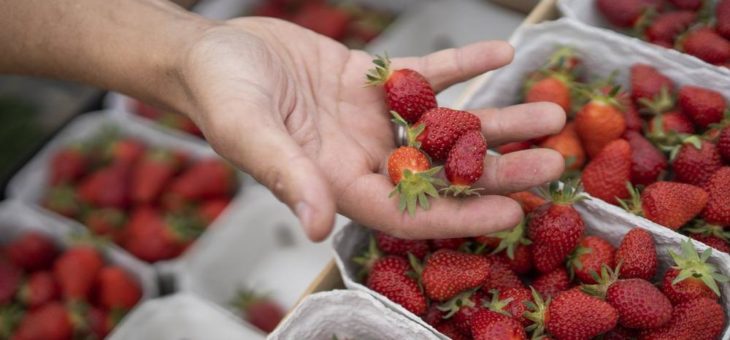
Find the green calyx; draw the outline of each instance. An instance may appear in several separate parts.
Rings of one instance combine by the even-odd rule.
[[[24,312],[22,308],[17,305],[14,304],[10,305],[6,305],[0,308],[0,338],[5,339],[10,339],[13,334],[15,329],[22,319]]]
[[[371,86],[375,86],[384,84],[389,78],[391,73],[390,66],[390,61],[386,53],[385,55],[381,56],[376,56],[372,61],[375,67],[369,70],[366,76],[366,85]]]
[[[702,140],[701,136],[697,135],[691,135],[675,134],[675,139],[672,144],[660,145],[660,150],[668,153],[670,162],[676,159],[677,155],[682,149],[686,145],[691,146],[699,150],[702,146]],[[677,144],[677,139],[679,141]]]
[[[570,279],[572,281],[575,275],[575,270],[583,270],[583,265],[580,260],[581,256],[589,254],[593,251],[591,248],[580,246],[578,246],[568,257],[567,263],[567,267]]]
[[[569,46],[561,46],[550,55],[547,62],[544,67],[548,69],[559,70],[566,70],[566,65],[567,61],[577,57],[575,49]]]
[[[513,260],[515,249],[520,245],[528,245],[532,243],[525,235],[525,220],[523,219],[518,225],[511,229],[490,234],[486,236],[500,238],[501,240],[498,246],[492,251],[492,255],[505,251],[509,259]]]
[[[533,323],[524,329],[532,334],[532,339],[538,339],[544,336],[548,309],[550,302],[550,298],[548,298],[546,302],[537,291],[531,286],[530,288],[532,292],[533,300],[525,302],[527,309],[524,315],[526,319],[530,320]]]
[[[364,251],[362,255],[353,258],[352,261],[362,267],[357,274],[359,281],[363,281],[367,276],[370,272],[375,264],[383,255],[383,254],[378,247],[374,236],[371,234],[369,238],[368,248]]]
[[[693,221],[690,225],[684,228],[685,231],[692,234],[696,234],[708,236],[712,236],[726,241],[730,240],[730,232],[725,231],[723,227],[719,225],[710,224],[700,219],[698,219]]]
[[[494,312],[502,314],[506,316],[513,317],[510,312],[503,310],[507,305],[513,301],[513,299],[509,298],[501,300],[499,297],[499,290],[493,289],[489,291],[492,295],[492,299],[489,301],[484,303],[483,306]]]
[[[643,212],[641,200],[641,196],[640,191],[638,187],[634,187],[630,181],[627,181],[626,185],[630,196],[628,199],[619,199],[617,200],[619,204],[622,208],[628,212],[638,216],[643,216]]]
[[[172,233],[179,241],[184,242],[195,240],[205,231],[205,224],[200,219],[190,215],[191,214],[170,214],[165,217],[166,224]]]
[[[681,243],[682,254],[678,254],[673,251],[668,252],[676,264],[672,267],[679,270],[679,273],[672,282],[673,285],[690,278],[699,279],[716,294],[720,297],[720,291],[717,282],[728,282],[730,278],[718,272],[717,268],[712,264],[707,262],[712,253],[712,249],[708,247],[701,255],[694,248],[691,241],[686,240]]]
[[[595,296],[603,300],[605,300],[607,289],[614,283],[619,279],[619,276],[621,264],[620,262],[614,270],[605,265],[602,266],[600,275],[595,272],[591,272],[591,276],[598,283],[589,285],[582,285],[581,288],[582,291],[590,295]]]
[[[663,86],[660,91],[661,92],[651,99],[643,98],[639,99],[639,103],[641,106],[641,111],[649,114],[658,115],[667,112],[672,109],[676,105],[674,99],[670,93],[670,89],[666,86]]]
[[[409,215],[414,216],[417,205],[427,211],[430,207],[429,196],[435,198],[439,196],[436,186],[442,186],[446,184],[440,179],[435,177],[441,170],[441,165],[422,172],[414,173],[408,169],[404,170],[403,177],[391,192],[389,196],[399,195],[399,208],[402,212],[407,210]]]
[[[450,195],[454,197],[479,196],[481,196],[480,191],[485,190],[482,188],[473,188],[467,185],[450,185],[450,186],[440,189],[440,192],[447,196]]]
[[[572,204],[588,198],[582,191],[582,185],[579,179],[576,179],[563,183],[555,181],[550,183],[547,188],[540,188],[540,193],[545,199],[549,200],[555,204]]]
[[[442,318],[446,319],[450,318],[463,307],[473,307],[477,304],[471,299],[474,294],[479,288],[468,290],[461,293],[446,302],[439,305],[437,307],[439,310],[446,313]]]
[[[653,119],[651,121],[651,132],[647,132],[647,138],[662,151],[669,153],[677,146],[681,144],[683,139],[687,137],[685,134],[682,134],[675,131],[665,131],[664,126],[664,115],[658,115]]]
[[[240,288],[237,292],[235,298],[230,302],[231,306],[245,313],[247,312],[250,306],[261,301],[269,300],[268,294],[255,293],[252,289],[244,288]]]

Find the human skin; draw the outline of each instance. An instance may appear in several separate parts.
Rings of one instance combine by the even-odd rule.
[[[296,213],[306,234],[316,242],[330,235],[336,211],[367,226],[404,238],[439,238],[480,235],[515,226],[523,216],[519,204],[502,194],[522,190],[556,179],[563,172],[564,160],[555,150],[532,149],[499,156],[486,156],[484,176],[474,185],[484,189],[481,196],[464,199],[444,198],[433,199],[429,211],[418,210],[413,217],[398,210],[397,198],[388,196],[393,187],[383,169],[389,153],[396,147],[381,88],[363,86],[373,57],[361,51],[350,50],[337,42],[287,22],[274,19],[250,17],[221,22],[204,19],[163,0],[0,0],[0,72],[42,76],[74,80],[121,92],[190,117],[200,127],[209,143],[219,154],[261,182]],[[514,49],[504,41],[485,41],[455,49],[442,50],[423,57],[393,59],[393,68],[412,68],[425,76],[436,91],[510,63]],[[499,109],[469,110],[480,117],[484,134],[490,146],[557,133],[565,123],[565,114],[557,105],[536,102]]]

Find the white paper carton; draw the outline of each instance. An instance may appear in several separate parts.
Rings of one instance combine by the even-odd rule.
[[[380,302],[368,294],[362,292],[346,290],[336,290],[334,291],[317,293],[309,296],[300,303],[297,307],[267,339],[272,340],[306,339],[317,340],[332,340],[334,335],[341,340],[366,340],[439,339],[433,333],[401,315],[389,309]]]

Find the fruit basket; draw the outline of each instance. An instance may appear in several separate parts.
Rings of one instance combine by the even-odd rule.
[[[121,318],[125,315],[117,313],[113,324],[105,323],[94,324],[94,317],[104,318],[109,312],[108,305],[114,301],[125,301],[125,310],[131,303],[137,305],[158,295],[157,279],[154,271],[145,264],[135,259],[113,245],[102,245],[97,248],[104,261],[91,276],[86,276],[93,282],[93,287],[97,292],[95,297],[73,290],[70,285],[89,285],[81,279],[75,283],[70,281],[84,276],[92,265],[79,270],[72,268],[68,264],[74,262],[72,253],[79,254],[79,249],[91,249],[77,238],[76,228],[65,221],[43,211],[16,201],[11,200],[0,203],[0,217],[3,221],[0,230],[0,246],[12,261],[18,262],[19,255],[23,261],[16,264],[25,269],[27,281],[18,293],[15,303],[23,309],[30,307],[39,312],[27,313],[15,330],[19,332],[23,324],[37,321],[43,312],[52,320],[50,309],[62,310],[74,315],[68,325],[83,333],[82,325],[90,322],[92,335],[102,338],[117,322],[127,320]],[[6,284],[13,280],[4,263],[2,280]],[[63,298],[77,307],[59,308],[58,302]],[[1,333],[10,336],[5,332],[13,330],[4,327],[12,324],[12,318],[7,318]],[[5,302],[0,303],[0,308],[6,313],[9,309]],[[3,292],[5,300],[8,286],[4,285]],[[116,296],[101,294],[110,294],[109,289],[113,289]],[[48,261],[53,261],[53,268],[45,268],[49,265]],[[81,299],[86,302],[72,302]],[[14,314],[3,314],[7,317]],[[130,308],[133,313],[135,306]]]

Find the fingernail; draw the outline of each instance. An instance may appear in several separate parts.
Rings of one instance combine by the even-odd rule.
[[[306,231],[311,227],[312,211],[310,205],[303,201],[296,204],[295,209],[296,214],[301,224]]]

